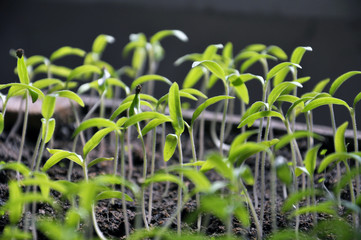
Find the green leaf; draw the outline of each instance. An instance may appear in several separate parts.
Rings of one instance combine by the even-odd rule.
[[[98,194],[95,199],[97,201],[107,199],[109,199],[115,198],[122,199],[124,195],[125,196],[125,200],[129,202],[133,202],[133,199],[128,195],[119,191],[111,190],[107,190],[109,191],[104,191]]]
[[[60,91],[57,91],[56,94],[58,94],[59,97],[62,97],[67,98],[76,102],[81,106],[84,107],[84,103],[80,96],[73,92],[69,90],[64,90]]]
[[[242,121],[241,122],[238,126],[238,128],[240,128],[246,125],[248,125],[248,127],[252,126],[254,122],[258,119],[266,117],[277,117],[284,121],[284,117],[280,113],[273,111],[261,111],[263,112],[259,112],[252,114]]]
[[[151,183],[162,182],[170,182],[175,183],[180,186],[183,187],[184,187],[184,184],[182,180],[178,177],[174,175],[165,173],[157,173],[152,176],[147,178],[144,183],[145,186],[147,186],[151,184]]]
[[[43,101],[42,106],[42,116],[46,119],[50,119],[52,116],[54,112],[56,100],[56,97],[53,95],[46,95]]]
[[[336,205],[334,201],[327,201],[315,205],[311,205],[303,207],[301,207],[293,212],[291,215],[291,217],[298,216],[303,214],[314,213],[321,213],[333,215],[337,215],[337,213],[335,209],[335,205]]]
[[[174,63],[175,66],[178,66],[187,61],[193,61],[191,62],[197,61],[201,61],[202,59],[202,54],[198,53],[194,53],[190,54],[187,54],[177,59]]]
[[[129,109],[132,104],[132,102],[127,102],[123,101],[121,105],[114,111],[110,118],[112,121],[122,113],[127,110]],[[140,105],[142,106],[146,106],[153,110],[153,106],[148,102],[144,101],[140,101]]]
[[[32,56],[26,59],[26,63],[25,61],[27,67],[31,66],[34,67],[35,65],[44,63],[44,64],[48,62],[49,61],[46,57],[39,55],[35,55],[33,56]]]
[[[108,78],[107,80],[106,78],[106,83],[109,85],[117,86],[123,88],[127,96],[129,94],[130,90],[126,84],[119,79],[115,78]]]
[[[180,90],[180,93],[188,93],[194,96],[196,96],[206,99],[208,98],[205,94],[198,90],[193,88],[184,88]]]
[[[69,74],[66,81],[68,82],[85,74],[93,73],[100,75],[101,75],[101,69],[93,65],[82,65],[72,70]]]
[[[44,96],[43,92],[39,89],[31,85],[20,83],[8,83],[10,84],[6,84],[0,85],[0,90],[5,88],[9,87],[13,88],[14,86],[16,88],[16,92],[23,90],[28,90],[31,94],[31,92],[36,93],[36,99],[32,98],[33,102],[35,102],[39,96],[42,100],[44,97]],[[12,94],[8,93],[8,99],[10,94],[10,96],[13,96],[17,94]],[[9,91],[10,93],[10,88]]]
[[[316,167],[317,159],[317,155],[319,150],[321,146],[321,144],[319,144],[309,149],[308,150],[304,159],[304,163],[305,167],[307,170],[309,174],[309,175],[313,176]]]
[[[250,106],[252,107],[249,107],[243,115],[241,119],[241,122],[248,117],[253,114],[257,112],[261,109],[265,108],[268,109],[268,104],[261,101],[257,101],[255,102]]]
[[[283,68],[283,69],[279,71],[277,75],[273,78],[273,87],[274,87],[283,82],[290,71],[290,68]]]
[[[206,157],[206,163],[202,166],[200,170],[201,172],[205,172],[211,169],[215,168],[216,171],[225,178],[228,179],[232,179],[233,177],[233,169],[231,165],[227,165],[220,154],[216,153],[214,153]]]
[[[204,74],[204,70],[201,68],[192,68],[188,73],[185,78],[183,82],[182,88],[190,88],[194,86],[201,78]]]
[[[231,75],[228,77],[228,81],[232,84],[231,85],[235,90],[238,97],[246,104],[250,103],[249,102],[249,95],[248,90],[246,86],[239,75]]]
[[[301,61],[305,52],[308,51],[312,51],[312,48],[308,46],[306,47],[304,47],[300,46],[302,47],[297,47],[293,52],[290,59],[290,62],[297,64],[300,64]]]
[[[51,54],[50,58],[49,58],[51,62],[53,62],[58,59],[62,58],[69,55],[75,55],[80,57],[84,57],[86,53],[84,50],[78,48],[68,47],[70,46],[65,46],[60,48]]]
[[[128,118],[128,120],[124,123],[123,127],[126,128],[137,123],[141,121],[153,119],[164,119],[164,121],[172,121],[169,117],[163,114],[156,112],[144,112],[131,116],[133,117]]]
[[[163,38],[170,36],[174,36],[178,38],[180,40],[184,42],[187,42],[188,40],[188,38],[185,33],[179,30],[163,30],[154,34],[150,39],[150,43],[160,42]]]
[[[0,113],[0,134],[3,132],[4,128],[4,117],[3,113]]]
[[[242,165],[239,169],[239,174],[244,182],[246,183],[244,184],[250,185],[254,185],[255,181],[253,176],[251,168],[247,165]]]
[[[23,164],[22,163],[12,162],[9,162],[5,163],[0,163],[0,171],[5,170],[11,170],[16,171],[23,175],[25,178],[29,177],[31,172],[29,168]]]
[[[17,224],[20,219],[22,215],[23,207],[23,203],[21,202],[22,196],[23,195],[20,187],[18,183],[14,181],[10,181],[8,185],[9,187],[9,199],[6,204],[7,208],[8,208],[9,216],[10,223],[15,224],[13,225]]]
[[[45,143],[49,142],[53,136],[53,135],[55,131],[55,126],[56,122],[54,118],[51,118],[47,119],[43,118],[41,119],[42,125],[42,140],[46,142]],[[46,123],[48,126],[47,130],[46,128]],[[46,140],[45,137],[45,132],[46,134]]]
[[[255,52],[252,52],[252,55],[254,55],[247,60],[241,65],[240,72],[243,73],[246,71],[253,65],[257,62],[261,60],[266,59],[276,60],[278,59],[270,55],[266,54],[259,54]],[[247,55],[246,57],[248,57]]]
[[[68,68],[63,66],[58,66],[53,64],[49,66],[44,65],[46,64],[41,64],[43,65],[39,65],[36,69],[34,69],[33,73],[36,74],[42,73],[47,74],[48,72],[53,73],[51,74],[58,76],[67,78],[71,71],[72,70]]]
[[[149,74],[151,75],[144,75],[134,80],[131,85],[131,90],[135,89],[135,87],[142,84],[146,82],[153,81],[161,81],[166,83],[170,85],[173,83],[168,79],[165,77],[159,75],[153,74]]]
[[[274,45],[270,45],[272,46],[267,47],[266,51],[267,53],[272,55],[278,58],[279,59],[283,60],[287,60],[288,56],[287,55],[280,47]]]
[[[215,59],[216,54],[218,50],[218,49],[222,49],[223,47],[223,45],[221,44],[212,44],[208,46],[207,47],[203,53],[201,59],[202,60],[211,60]]]
[[[347,80],[353,76],[359,74],[361,74],[361,71],[350,71],[338,77],[332,84],[329,91],[330,95],[333,96],[340,86]]]
[[[115,130],[114,129],[113,127],[107,127],[109,128],[105,128],[98,131],[87,141],[83,148],[83,153],[84,159],[88,154],[88,153],[96,147],[102,140],[105,136]]]
[[[292,140],[301,138],[312,137],[322,141],[323,137],[315,133],[307,131],[296,131],[292,133],[282,136],[280,140],[275,146],[275,150],[278,150],[282,148],[291,142]]]
[[[346,122],[341,125],[341,126],[337,128],[334,138],[334,142],[335,152],[347,152],[345,141],[345,132],[348,126],[348,122]]]
[[[56,85],[65,86],[65,85],[62,80],[53,78],[44,78],[46,79],[41,79],[36,81],[33,83],[31,84],[35,87],[39,89],[44,89],[42,88],[50,87],[52,85]]]
[[[330,104],[337,105],[341,105],[345,106],[349,111],[350,109],[350,108],[346,102],[340,99],[332,97],[322,97],[313,100],[305,106],[302,112],[305,112],[310,111],[318,107],[325,105],[332,105]]]
[[[182,113],[181,104],[179,93],[179,88],[177,83],[176,82],[171,85],[169,92],[168,101],[168,102],[170,117],[172,120],[172,125],[175,131],[177,136],[179,136],[183,133],[184,129],[184,125]]]
[[[183,175],[191,181],[195,186],[195,192],[209,192],[211,188],[211,184],[207,177],[201,172],[194,168],[177,167],[173,169],[170,169],[170,171],[175,171],[183,173]]]
[[[236,136],[233,140],[230,147],[229,154],[230,156],[236,148],[242,144],[245,143],[248,138],[253,135],[259,132],[256,130],[252,130],[254,131],[247,131]]]
[[[91,161],[87,166],[89,168],[101,162],[108,161],[113,161],[114,159],[113,157],[109,158],[99,157],[101,158],[97,158]]]
[[[166,122],[170,122],[170,119],[166,120],[168,119],[154,119],[152,120],[143,128],[141,132],[144,137],[147,133],[161,124],[162,124]]]
[[[361,92],[354,98],[353,105],[353,109],[355,109],[357,104],[361,99]]]
[[[318,173],[320,173],[326,169],[330,164],[336,161],[338,162],[339,161],[346,159],[350,159],[352,158],[356,160],[361,163],[361,156],[356,155],[358,154],[343,152],[337,152],[328,155],[322,160],[318,168]]]
[[[301,99],[293,95],[281,95],[275,100],[278,102],[288,102],[292,104]]]
[[[142,68],[146,60],[146,58],[147,54],[145,49],[143,48],[136,48],[133,55],[132,62],[132,67],[138,71]]]
[[[101,176],[97,176],[94,178],[94,182],[98,185],[102,186],[103,185],[123,185],[131,190],[134,194],[134,195],[138,195],[140,193],[140,189],[138,185],[125,179],[122,175],[122,177],[113,175],[99,175]]]
[[[192,68],[199,66],[202,66],[209,70],[211,73],[215,75],[219,78],[225,82],[226,80],[226,76],[224,71],[220,65],[214,61],[209,60],[205,60],[203,61],[195,62],[192,64]]]
[[[312,92],[316,92],[320,93],[324,90],[325,86],[329,83],[330,79],[328,78],[326,79],[325,79],[317,83],[317,84],[312,91]]]
[[[101,34],[97,36],[93,43],[92,48],[92,52],[97,54],[101,54],[104,50],[107,44],[109,43],[113,43],[115,40],[116,39],[112,36],[103,34]]]
[[[228,159],[229,162],[233,163],[237,162],[238,164],[242,164],[246,159],[255,154],[262,151],[266,151],[268,148],[268,147],[261,143],[247,142],[237,147],[236,147],[229,156]]]
[[[292,178],[293,179],[291,171],[286,160],[283,156],[278,156],[275,160],[275,165],[277,177],[284,183],[289,186],[292,182]]]
[[[75,130],[72,136],[72,137],[76,136],[80,132],[90,128],[95,127],[102,128],[100,127],[109,128],[114,128],[114,130],[116,129],[116,125],[114,122],[104,118],[91,118],[81,123]]]
[[[352,179],[357,178],[361,173],[361,168],[354,168],[350,170],[352,171],[348,171],[344,173],[343,172],[341,179],[338,180],[334,188],[334,191],[335,195],[339,194],[343,188],[344,189],[352,180]],[[361,205],[360,206],[361,208]]]
[[[218,102],[222,100],[230,99],[234,99],[234,97],[228,96],[217,96],[206,100],[206,101],[197,107],[192,116],[191,124],[191,128],[193,126],[194,122],[205,109],[209,106]]]
[[[290,62],[284,62],[280,63],[275,66],[271,69],[270,70],[267,74],[266,81],[270,80],[270,79],[276,75],[283,69],[287,67],[293,66],[299,68],[301,68],[301,66],[297,64]]]
[[[178,139],[177,135],[173,134],[168,134],[166,137],[166,138],[163,150],[163,158],[166,162],[172,157],[174,153],[178,143]]]
[[[63,150],[54,150],[56,149],[48,150],[53,155],[47,160],[42,169],[43,172],[47,171],[49,169],[60,161],[66,158],[74,162],[82,167],[83,167],[84,162],[83,158],[79,155],[75,153]]]
[[[273,89],[270,93],[268,97],[268,104],[270,108],[272,108],[271,107],[277,99],[282,93],[284,90],[291,86],[294,87],[301,87],[302,89],[302,85],[300,83],[293,81],[291,82],[285,82],[281,83],[275,87]]]
[[[24,58],[23,54],[20,58],[18,56],[17,64],[18,78],[19,76],[20,83],[27,84],[27,85],[30,84],[29,74],[28,73]]]
[[[303,190],[299,190],[298,192],[293,193],[287,198],[282,207],[282,212],[286,212],[291,210],[294,209],[294,205],[296,204],[305,198],[309,196],[318,195],[323,195],[323,192],[317,189],[307,189]]]

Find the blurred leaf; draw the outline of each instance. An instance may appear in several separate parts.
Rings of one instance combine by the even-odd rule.
[[[294,205],[295,205],[305,198],[309,196],[318,195],[323,195],[322,191],[321,191],[317,189],[307,189],[303,190],[300,190],[297,192],[290,194],[284,203],[282,207],[282,212],[285,212],[290,211],[295,208]]]
[[[268,148],[268,147],[261,143],[247,142],[243,144],[234,149],[234,151],[229,155],[228,160],[229,162],[233,163],[237,162],[238,164],[242,164],[246,159],[255,154],[262,151],[266,151]]]
[[[0,134],[3,132],[4,128],[4,117],[3,113],[0,113]]]
[[[185,78],[183,82],[182,88],[190,88],[194,86],[204,74],[204,72],[202,68],[192,68],[188,73]]]
[[[300,131],[296,131],[290,134],[285,135],[281,137],[280,141],[276,144],[275,149],[275,150],[279,150],[280,149],[288,144],[294,139],[302,138],[311,137],[321,140],[323,139],[323,137],[315,133],[307,131],[302,131],[302,130]]]
[[[284,68],[292,66],[299,68],[301,68],[301,66],[300,65],[289,62],[283,62],[281,63],[280,63],[275,66],[271,69],[270,70],[267,74],[266,81],[270,80],[270,79],[276,75]]]
[[[324,90],[325,86],[329,83],[330,79],[328,78],[326,79],[325,79],[317,83],[317,84],[312,91],[312,92],[316,92],[320,93]]]
[[[284,184],[289,185],[291,184],[293,179],[291,171],[287,163],[286,159],[282,156],[278,156],[275,160],[275,164],[276,172],[278,179],[280,179]]]
[[[39,65],[36,69],[34,69],[33,73],[36,74],[42,73],[47,74],[48,72],[53,73],[51,74],[58,76],[67,78],[69,74],[70,74],[72,70],[69,68],[62,66],[58,66],[53,64],[49,66],[44,65],[46,64],[41,64],[43,65]]]
[[[17,68],[18,76],[21,84],[22,83],[27,85],[30,84],[29,74],[28,73],[24,58],[23,53],[23,51],[21,57],[18,57],[17,64]]]
[[[251,168],[247,165],[242,165],[239,169],[240,173],[239,173],[242,179],[245,183],[245,184],[250,185],[254,185],[255,183],[255,182],[252,172]]]
[[[335,152],[347,152],[345,141],[345,132],[348,126],[348,122],[346,122],[337,128],[334,138],[334,142]]]
[[[39,89],[42,89],[48,87],[52,85],[60,85],[64,87],[65,85],[62,80],[53,78],[44,78],[46,79],[41,79],[36,81],[33,83],[31,84],[35,87]]]
[[[106,128],[107,127],[116,129],[116,125],[114,122],[104,118],[92,118],[82,122],[75,130],[72,136],[72,137],[76,136],[80,132],[90,128],[95,127],[101,128],[102,127]]]
[[[280,47],[273,45],[270,46],[266,48],[268,49],[266,49],[267,53],[272,55],[278,58],[279,59],[283,60],[287,60],[288,56],[287,55]]]
[[[86,53],[84,50],[78,48],[74,48],[69,46],[66,46],[62,47],[52,53],[49,59],[50,59],[51,62],[53,62],[58,59],[62,58],[69,55],[73,55],[81,57],[84,57]]]
[[[52,116],[54,112],[56,100],[56,97],[53,95],[46,95],[43,101],[42,106],[42,116],[46,119],[50,119]]]
[[[130,90],[136,89],[135,88],[135,87],[149,81],[161,81],[166,83],[170,85],[173,83],[168,79],[162,76],[153,74],[151,75],[144,75],[136,79],[132,82]]]
[[[82,65],[72,70],[67,77],[67,79],[66,81],[68,82],[85,74],[92,73],[94,73],[100,75],[101,73],[101,69],[93,65]]]
[[[361,163],[361,156],[359,156],[353,153],[341,152],[337,152],[327,155],[321,162],[321,163],[318,168],[318,173],[320,173],[326,169],[331,163],[345,159],[352,158]]]
[[[112,43],[116,40],[115,39],[113,36],[102,34],[101,34],[97,36],[93,43],[92,48],[92,52],[98,54],[104,53],[103,52],[105,48],[108,43]]]
[[[304,163],[305,167],[310,175],[313,176],[316,167],[317,159],[317,155],[319,150],[321,146],[321,144],[319,144],[309,149],[308,150],[304,159]]]
[[[155,173],[153,176],[149,177],[145,180],[144,185],[147,186],[151,184],[151,183],[162,182],[170,182],[175,183],[181,187],[183,188],[185,187],[183,181],[178,177],[174,175],[166,173]]]
[[[291,82],[285,82],[281,83],[275,87],[273,88],[268,97],[268,103],[269,107],[271,107],[277,99],[282,93],[285,89],[291,86],[294,88],[295,87],[301,87],[302,89],[302,85],[300,83],[293,81]]]
[[[313,213],[321,213],[333,215],[336,215],[337,213],[335,209],[335,202],[333,201],[327,201],[325,202],[319,203],[315,205],[311,205],[303,207],[301,207],[297,210],[294,211],[291,215],[292,217],[304,214]]]
[[[61,91],[57,91],[56,94],[60,97],[62,97],[67,98],[76,102],[81,106],[84,107],[84,103],[80,96],[73,92],[68,90],[63,90]]]
[[[260,54],[253,52],[251,57],[244,62],[241,66],[240,71],[241,73],[245,73],[249,68],[257,62],[263,59],[267,59],[276,60],[278,59],[270,55],[266,54]],[[238,58],[244,58],[240,56],[242,55],[238,55]],[[246,56],[244,57],[249,57],[247,56]]]
[[[215,168],[216,171],[222,176],[227,179],[232,179],[233,177],[233,170],[232,166],[228,166],[223,159],[221,155],[217,153],[214,153],[206,157],[206,163],[202,166],[200,170],[201,172],[205,172],[211,169]]]
[[[126,128],[137,123],[141,121],[153,119],[164,119],[164,121],[171,121],[171,119],[167,116],[163,114],[156,112],[143,112],[138,114],[137,114],[127,119],[123,126]]]
[[[143,137],[144,136],[148,133],[148,132],[152,130],[161,124],[162,124],[166,122],[170,122],[172,120],[170,119],[154,119],[152,120],[143,128],[141,132]]]
[[[109,191],[104,191],[98,194],[95,199],[97,201],[106,199],[110,199],[115,198],[122,199],[123,195],[125,196],[125,200],[131,202],[133,202],[133,199],[128,195],[124,193],[117,191],[111,190],[107,190]]]
[[[180,40],[184,42],[187,42],[188,40],[188,38],[185,33],[179,30],[163,30],[154,34],[150,39],[150,43],[153,43],[161,41],[164,38],[170,36],[174,36],[178,38]]]

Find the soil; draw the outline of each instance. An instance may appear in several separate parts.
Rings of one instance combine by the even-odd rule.
[[[117,239],[125,239],[124,220],[121,201],[116,199],[113,203],[109,200],[100,200],[96,207],[96,216],[100,228],[107,237]],[[176,208],[177,200],[177,186],[170,183],[168,195],[164,196],[166,185],[165,183],[154,184],[153,197],[153,211],[150,226],[161,226],[173,213]],[[20,142],[20,137],[17,135],[7,141],[7,133],[5,132],[0,137],[0,159],[6,162],[11,161],[16,161],[19,150]],[[143,164],[142,159],[142,152],[138,141],[134,134],[132,145],[134,166],[131,180],[135,182],[141,181]],[[225,234],[226,228],[224,224],[218,219],[210,215],[203,217],[207,220],[208,224],[202,227],[202,232],[209,236],[221,236]],[[283,229],[294,226],[294,221],[287,219],[288,216],[280,211],[283,201],[282,185],[278,183],[277,194],[277,207],[278,211],[277,220],[277,225],[279,229]],[[196,224],[187,220],[192,219],[193,214],[196,210],[196,201],[193,199],[187,203],[182,212],[182,229],[195,232]],[[54,143],[54,148],[71,150],[71,141],[67,141],[74,128],[68,125],[63,125],[57,132],[56,139],[65,139],[61,141],[57,140]],[[12,171],[0,171],[0,205],[2,205],[8,200],[8,181],[15,178],[15,173]],[[244,228],[235,218],[233,221],[233,233],[237,236],[242,236],[248,239],[256,239],[256,229],[253,222],[249,228]],[[69,161],[64,160],[60,163],[48,170],[48,175],[55,180],[66,179]],[[102,174],[112,173],[112,162],[104,162],[89,169],[89,178]],[[267,235],[271,233],[271,224],[270,201],[269,192],[266,192],[266,202],[265,215],[263,225],[264,234]],[[28,136],[28,142],[26,142],[22,162],[28,165],[32,155],[35,141],[30,138],[37,138],[33,136]],[[302,215],[300,219],[300,230],[306,232],[311,231],[313,227],[312,215]],[[40,216],[55,216],[54,210],[46,204],[37,204],[37,214]],[[129,225],[135,227],[136,208],[136,204],[127,202]],[[190,145],[187,141],[187,133],[183,137],[184,154],[185,162],[188,162],[191,157]],[[325,186],[330,190],[335,180],[332,176],[335,176],[334,172],[329,172],[327,176],[317,175],[316,180],[322,177],[326,177]],[[72,177],[74,181],[82,180],[83,176],[81,169],[75,166]],[[215,146],[206,132],[206,147],[207,151],[215,150]],[[105,144],[106,147],[104,156],[113,156],[114,148],[111,144]],[[221,180],[220,176],[211,170],[206,176],[212,181]],[[0,218],[0,233],[8,222],[8,217],[6,214]],[[164,165],[158,153],[156,160],[156,169],[163,168]],[[289,150],[285,149],[277,153],[290,160],[290,155]],[[92,152],[90,158],[99,156],[99,147]],[[253,169],[254,157],[245,161]],[[51,192],[54,198],[60,200],[60,194],[56,192]],[[306,144],[301,142],[301,151],[306,151]],[[176,157],[167,164],[177,164]],[[318,215],[318,219],[323,219],[328,218],[328,216]],[[69,206],[65,203],[61,203],[65,211]],[[40,233],[39,232],[39,239],[48,239]],[[145,192],[145,201],[148,202],[148,191]],[[252,187],[249,187],[249,193],[253,199],[252,191]],[[342,196],[347,198],[348,192],[344,191]],[[172,229],[176,229],[175,221],[171,226]],[[233,137],[231,133],[228,139],[229,143]],[[24,226],[23,219],[19,224],[20,227]],[[49,157],[46,152],[43,161]],[[345,214],[344,210],[340,209],[340,214]],[[269,172],[269,166],[266,166],[266,171]],[[230,131],[238,133],[240,130]],[[125,170],[129,173],[129,167]],[[256,212],[259,214],[259,207]],[[110,138],[106,140],[110,143]],[[270,189],[268,185],[265,189]]]

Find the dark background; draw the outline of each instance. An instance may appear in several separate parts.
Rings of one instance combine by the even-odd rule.
[[[106,48],[103,58],[117,68],[130,63],[130,59],[123,59],[121,53],[131,33],[144,32],[148,37],[160,30],[169,29],[180,29],[188,35],[189,41],[185,43],[175,38],[167,38],[162,43],[166,51],[166,57],[161,63],[158,74],[168,77],[172,81],[182,82],[192,63],[186,63],[178,67],[172,65],[176,59],[188,53],[201,52],[210,44],[233,42],[235,55],[248,44],[261,43],[268,45],[279,45],[289,56],[296,46],[312,46],[313,52],[307,52],[301,64],[302,68],[298,76],[311,76],[311,81],[305,84],[300,93],[311,90],[318,81],[329,77],[332,81],[340,75],[351,70],[361,70],[361,1],[335,0],[260,0],[256,1],[238,0],[162,0],[92,0],[88,1],[82,0],[63,1],[57,0],[5,0],[0,3],[0,83],[19,81],[13,71],[17,60],[9,55],[9,49],[24,48],[26,56],[41,55],[49,57],[52,52],[61,47],[66,45],[90,51],[93,40],[100,34],[110,34],[117,40]],[[336,95],[351,104],[354,98],[361,90],[361,76],[355,76],[343,85]],[[315,123],[330,125],[328,109],[322,106],[316,113]],[[349,119],[348,114],[343,108],[336,106],[337,114],[336,120],[338,125]],[[253,82],[249,87],[252,101],[259,100],[260,86]],[[77,58],[67,58],[63,65],[79,66],[83,63]],[[168,89],[158,88],[158,97]],[[260,74],[258,65],[250,70]],[[210,94],[222,94],[214,91]],[[217,89],[224,89],[220,85]]]

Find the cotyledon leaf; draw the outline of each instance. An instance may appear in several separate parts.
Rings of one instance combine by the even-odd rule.
[[[136,89],[135,88],[135,87],[149,81],[161,81],[166,83],[170,85],[173,83],[168,79],[167,78],[160,75],[152,74],[148,75],[144,75],[136,79],[132,82],[130,90]]]
[[[184,129],[184,124],[183,120],[181,104],[180,100],[179,89],[177,82],[173,83],[169,91],[168,102],[170,117],[172,120],[172,125],[175,131],[177,136],[179,136],[183,133]]]
[[[318,107],[325,105],[331,105],[329,104],[337,105],[341,105],[345,106],[349,111],[350,109],[350,108],[346,102],[340,99],[332,97],[322,97],[313,100],[305,106],[302,112],[305,112],[310,111]]]
[[[166,163],[173,155],[175,151],[176,147],[178,143],[178,139],[177,135],[173,134],[168,134],[166,137],[164,146],[163,151],[163,158]]]
[[[350,78],[355,75],[361,74],[361,71],[350,71],[338,77],[332,84],[329,91],[330,95],[333,96],[338,89],[344,82]]]

